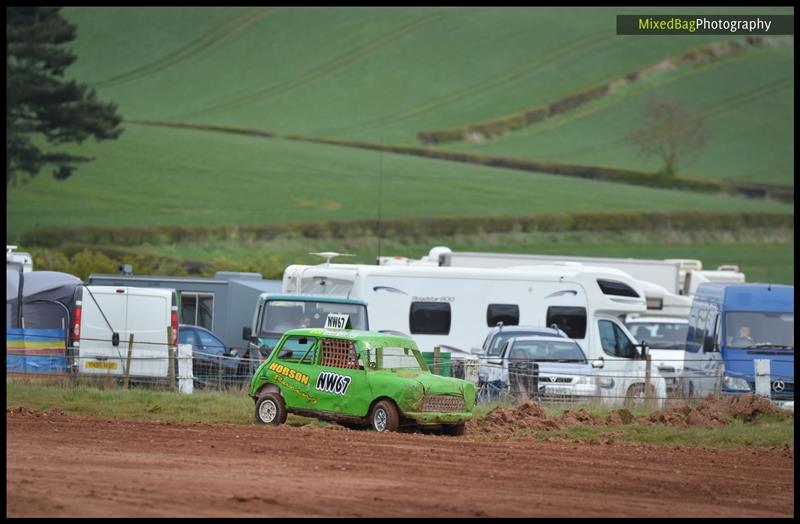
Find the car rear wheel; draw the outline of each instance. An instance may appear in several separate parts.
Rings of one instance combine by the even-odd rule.
[[[399,427],[399,416],[397,408],[394,403],[388,400],[379,400],[373,407],[370,414],[370,425],[373,430],[380,432],[393,431],[397,431]]]
[[[255,407],[255,418],[258,423],[273,425],[278,425],[285,422],[287,414],[283,398],[278,393],[265,393],[259,397]]]

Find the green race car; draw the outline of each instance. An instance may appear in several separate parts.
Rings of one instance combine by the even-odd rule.
[[[284,423],[288,412],[337,422],[347,427],[370,427],[377,431],[396,431],[403,426],[439,429],[445,434],[464,435],[466,422],[472,415],[476,393],[475,387],[471,382],[432,374],[428,369],[421,354],[412,338],[375,332],[350,330],[296,329],[286,332],[268,358],[259,366],[251,380],[249,395],[255,402],[255,417],[257,422],[267,424]]]

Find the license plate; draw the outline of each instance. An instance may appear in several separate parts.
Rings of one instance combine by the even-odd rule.
[[[572,393],[572,389],[568,387],[562,386],[552,386],[546,385],[544,391],[545,395],[569,395]]]
[[[87,361],[84,366],[88,369],[117,369],[117,362],[113,361]]]

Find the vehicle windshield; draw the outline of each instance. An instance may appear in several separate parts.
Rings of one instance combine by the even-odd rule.
[[[280,337],[285,331],[298,328],[324,328],[327,317],[329,313],[349,315],[352,329],[359,330],[366,330],[366,307],[359,304],[348,304],[312,301],[268,301],[262,315],[261,329],[258,335],[260,337]]]
[[[586,363],[587,361],[583,352],[577,344],[571,341],[518,341],[513,344],[510,350],[508,358],[512,361],[517,360],[527,360],[561,362],[571,362]]]
[[[788,350],[794,352],[794,312],[779,313],[763,312],[728,312],[726,316],[726,342],[728,347],[753,349],[762,348]]]
[[[646,341],[649,347],[657,349],[669,349],[682,350],[685,346],[688,329],[688,323],[679,323],[635,322],[627,325],[628,329],[632,332],[639,343]]]
[[[397,370],[405,370],[424,371],[425,369],[421,364],[422,357],[419,351],[410,348],[394,347],[383,347],[380,352],[381,356],[375,367],[376,369]]]
[[[497,334],[491,342],[491,346],[488,348],[487,355],[492,356],[499,355],[505,342],[512,338],[536,335],[542,335],[543,331],[510,331],[506,332],[501,332]],[[548,333],[543,333],[546,335],[551,335]]]

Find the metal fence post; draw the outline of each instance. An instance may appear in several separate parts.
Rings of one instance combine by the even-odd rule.
[[[651,355],[646,351],[645,358],[645,386],[644,384],[645,392],[644,390],[645,406],[647,409],[652,408],[651,382]]]
[[[437,375],[440,374],[440,347],[436,345],[433,349],[433,373]]]
[[[132,356],[132,349],[134,338],[134,334],[130,333],[129,337],[127,354],[125,370],[123,388],[128,389],[129,385],[129,381],[130,371]]]
[[[720,362],[717,370],[717,374],[715,388],[714,392],[715,398],[719,399],[721,397],[722,387],[724,375],[724,363]]]
[[[172,327],[168,325],[167,329],[168,339],[168,388],[170,391],[174,390],[176,386],[174,358],[173,337]]]

